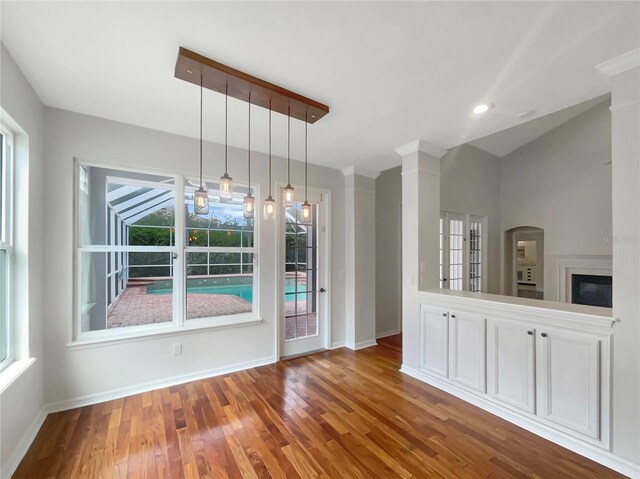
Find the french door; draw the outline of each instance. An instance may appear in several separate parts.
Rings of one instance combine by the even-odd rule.
[[[305,223],[301,221],[302,202],[298,202],[293,206],[285,209],[284,219],[280,226],[284,232],[282,249],[283,275],[280,292],[281,341],[280,356],[285,357],[298,355],[326,348],[327,327],[326,282],[326,206],[322,195],[308,195],[308,200],[312,206],[311,223]]]
[[[486,256],[486,218],[448,212],[441,212],[440,223],[440,287],[446,289],[477,292],[486,290],[485,260]]]

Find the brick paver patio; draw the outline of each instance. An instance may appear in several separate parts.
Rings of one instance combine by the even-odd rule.
[[[127,286],[116,302],[109,310],[107,324],[109,328],[114,328],[172,321],[173,311],[172,294],[147,294],[146,286]],[[188,294],[187,300],[188,310],[187,318],[189,319],[245,313],[251,311],[252,304],[234,295],[222,294]]]
[[[172,321],[173,312],[173,299],[171,294],[147,294],[147,286],[129,286],[124,290],[108,312],[107,327],[114,328],[167,322]],[[198,294],[188,293],[187,298],[187,318],[192,319],[251,312],[251,303],[231,294]],[[315,313],[302,316],[290,316],[296,312],[296,302],[285,302],[285,338],[289,339],[317,334],[317,321]],[[306,303],[298,300],[297,309],[299,314],[303,314],[306,310]]]

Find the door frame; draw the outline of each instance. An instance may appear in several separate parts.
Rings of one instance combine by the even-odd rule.
[[[317,195],[321,195],[322,199],[320,214],[324,214],[324,223],[318,238],[320,251],[325,250],[325,255],[319,260],[319,269],[318,284],[319,288],[325,288],[326,292],[318,295],[318,303],[324,316],[322,322],[318,316],[318,328],[323,327],[324,339],[324,348],[330,350],[332,343],[331,286],[331,232],[331,191],[326,189],[309,187],[308,192]],[[276,182],[276,201],[278,214],[276,216],[276,252],[277,298],[275,310],[275,357],[277,361],[281,360],[284,347],[284,339],[281,334],[284,317],[284,298],[285,290],[284,263],[285,255],[284,232],[284,210],[282,190],[287,184],[282,182]],[[304,192],[304,186],[293,184],[294,189],[298,192]]]

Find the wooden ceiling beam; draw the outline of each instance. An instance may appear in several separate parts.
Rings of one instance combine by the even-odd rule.
[[[229,96],[244,101],[249,101],[249,92],[251,92],[251,104],[268,109],[270,101],[272,110],[287,116],[289,108],[291,117],[303,121],[312,124],[329,113],[329,107],[321,103],[271,83],[205,57],[182,47],[180,48],[175,70],[175,77],[199,86],[201,73],[204,88],[224,94],[227,86]]]

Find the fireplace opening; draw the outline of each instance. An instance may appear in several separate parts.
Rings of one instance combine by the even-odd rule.
[[[579,304],[612,308],[612,276],[596,275],[572,274],[572,303]]]

